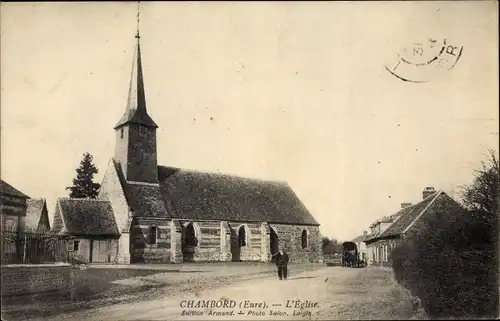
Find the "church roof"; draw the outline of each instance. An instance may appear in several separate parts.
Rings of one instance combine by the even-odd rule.
[[[160,190],[158,185],[133,182],[135,183],[127,182],[123,174],[120,164],[112,158],[112,160],[119,178],[120,183],[124,192],[127,203],[133,212],[133,216],[144,216],[167,217],[168,215],[161,197]]]
[[[42,198],[42,199],[27,199],[26,222],[26,228],[29,230],[37,230],[40,223],[44,220],[48,221],[48,215],[47,211],[46,200]]]
[[[105,235],[112,236],[119,235],[118,229],[112,207],[110,201],[91,199],[58,198],[56,209],[54,216],[54,225],[53,230],[56,232],[61,232],[77,236],[96,236]]]
[[[126,181],[119,163],[113,160],[116,169],[128,204],[134,212],[133,216],[142,217],[151,216],[192,220],[206,220],[260,222],[307,225],[320,225],[288,185],[284,182],[275,182],[246,178],[224,174],[200,172],[196,171],[163,166],[158,166],[159,185],[130,182]]]
[[[292,224],[311,225],[319,225],[312,215],[296,195],[287,183],[258,180],[223,174],[201,172],[160,166],[159,171],[160,189],[165,206],[174,218],[178,218],[194,220],[214,220],[260,222]]]
[[[28,199],[29,197],[9,184],[3,180],[0,180],[0,194],[5,194],[13,196],[18,196],[16,197],[24,198]]]
[[[126,195],[129,205],[132,209],[134,213],[133,216],[144,216],[167,217],[168,215],[165,209],[165,205],[162,199],[159,186],[156,186],[148,184],[133,183],[127,182]]]
[[[137,43],[134,52],[134,58],[133,63],[130,83],[126,109],[124,114],[115,127],[117,129],[122,126],[131,123],[139,124],[151,127],[158,128],[157,124],[152,119],[147,112],[142,65],[140,45],[140,38],[137,34]]]

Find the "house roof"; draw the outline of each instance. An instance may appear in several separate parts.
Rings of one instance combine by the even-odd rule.
[[[27,199],[26,222],[26,228],[30,230],[36,230],[42,218],[43,212],[47,209],[46,204],[46,200],[42,198],[42,199]],[[47,212],[46,213],[47,216]]]
[[[392,237],[397,236],[403,233],[426,211],[436,198],[444,192],[438,191],[436,192],[417,203],[403,208],[396,213],[390,216],[397,219],[383,232],[370,235],[367,241],[374,241],[375,239],[388,238]]]
[[[360,235],[354,238],[351,242],[357,243],[362,242],[368,238],[370,236],[368,235],[362,234],[364,235]]]
[[[402,212],[401,211],[389,216],[384,216],[384,217],[377,220],[370,225],[370,227],[373,227],[380,223],[391,223],[398,219],[402,214]]]
[[[87,199],[81,199],[61,198],[57,200],[57,205],[60,210],[60,214],[64,225],[63,230],[72,235],[85,235],[89,236],[108,235],[119,235],[118,229],[110,202],[105,200]],[[59,211],[56,211],[57,216]]]
[[[0,180],[0,193],[19,197],[28,199],[30,197],[15,188],[3,180]]]
[[[380,236],[381,238],[394,236],[399,235],[405,232],[408,227],[415,221],[426,211],[436,198],[444,192],[438,191],[433,194],[427,197],[423,200],[415,204],[404,208],[400,211],[401,215],[399,219],[397,220],[383,232]]]
[[[187,219],[261,222],[310,225],[319,225],[312,215],[288,185],[284,182],[276,182],[253,179],[217,173],[210,173],[160,166],[159,171],[160,189],[162,198],[172,217]]]

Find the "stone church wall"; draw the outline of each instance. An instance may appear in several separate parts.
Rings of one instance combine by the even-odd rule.
[[[231,251],[234,261],[261,261],[261,244],[262,240],[261,227],[261,223],[252,223],[232,222],[228,222],[230,227],[232,228],[232,242]],[[239,247],[239,234],[238,234],[242,227],[245,229],[246,238],[244,247]]]
[[[279,240],[279,246],[282,246],[289,255],[290,263],[323,263],[321,235],[318,226],[287,225],[283,224],[269,224],[272,229],[277,233]],[[302,233],[305,229],[307,232],[307,247],[302,249]]]
[[[183,252],[182,239],[182,231],[188,223],[175,220],[159,223],[142,219],[140,225],[136,225],[131,237],[136,253],[131,254],[132,258],[139,256],[144,263],[180,263],[189,261],[198,262],[229,262],[233,261],[250,262],[269,262],[271,258],[271,243],[270,238],[271,228],[278,235],[279,245],[284,247],[290,257],[290,263],[322,263],[321,235],[319,231],[319,227],[278,224],[232,222],[210,221],[193,222],[197,234],[198,244],[188,256]],[[158,229],[158,238],[156,244],[147,244],[148,228],[154,224]],[[245,230],[245,245],[240,247],[238,234],[243,226]],[[307,246],[302,249],[302,234],[305,229],[307,236]]]
[[[195,249],[195,251],[193,254],[193,261],[198,262],[203,262],[220,261],[221,251],[221,233],[220,222],[216,221],[206,221],[202,222],[197,222],[201,235],[198,236],[198,245]]]
[[[131,233],[131,242],[133,242],[134,253],[131,253],[131,258],[132,262],[156,263],[169,263],[171,259],[171,227],[168,221],[164,220],[159,220],[155,218],[141,218],[139,224],[133,227],[133,233]],[[157,234],[156,243],[150,244],[148,240],[149,234],[149,229],[153,226],[157,228]]]
[[[98,199],[110,201],[115,217],[118,228],[120,232],[129,232],[129,209],[124,192],[121,185],[113,160],[111,159],[108,164],[108,166],[99,190]]]
[[[233,261],[252,262],[269,262],[271,259],[270,236],[270,230],[265,223],[222,222],[218,221],[205,221],[201,222],[195,222],[198,230],[198,245],[194,250],[191,260],[195,262]],[[289,254],[292,263],[322,263],[321,235],[319,231],[319,227],[278,224],[272,224],[271,226],[278,235],[281,244]],[[239,247],[239,233],[242,226],[245,230],[245,246]],[[171,252],[177,256],[177,262],[183,261],[182,246],[177,246],[176,250]],[[306,248],[302,248],[302,241],[301,237],[304,230],[307,232],[307,244]],[[180,243],[180,233],[174,241],[174,243]]]

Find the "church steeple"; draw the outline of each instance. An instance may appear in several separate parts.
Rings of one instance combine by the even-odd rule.
[[[158,183],[156,132],[158,127],[147,113],[142,66],[140,46],[139,23],[139,12],[137,18],[138,27],[136,37],[137,44],[135,49],[132,72],[126,109],[124,114],[118,123],[115,127],[116,134],[115,159],[120,165],[124,176],[127,181],[131,181],[145,183]]]
[[[137,20],[136,44],[134,52],[134,56],[127,103],[126,109],[124,114],[114,129],[117,129],[125,124],[132,123],[144,125],[144,126],[158,128],[156,124],[147,113],[142,64],[140,45],[139,20],[139,11],[138,9]]]

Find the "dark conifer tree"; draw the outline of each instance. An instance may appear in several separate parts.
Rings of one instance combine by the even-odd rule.
[[[84,153],[80,165],[76,170],[77,175],[73,180],[73,186],[67,187],[66,186],[66,190],[70,190],[70,198],[91,198],[93,199],[97,197],[100,184],[94,182],[94,175],[98,173],[98,169],[93,163],[93,157],[88,153]]]

